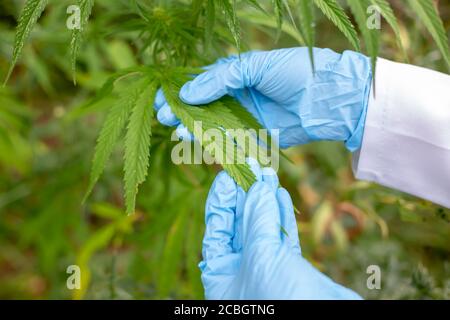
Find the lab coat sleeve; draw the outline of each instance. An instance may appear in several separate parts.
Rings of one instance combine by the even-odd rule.
[[[370,181],[417,196],[448,208],[450,208],[450,76],[442,73],[410,65],[392,62],[384,59],[379,59],[377,64],[376,81],[376,95],[370,94],[365,124],[362,146],[353,156],[353,168],[356,178]]]

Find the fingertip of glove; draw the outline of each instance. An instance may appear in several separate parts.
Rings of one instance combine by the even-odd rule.
[[[201,104],[201,98],[199,99],[195,93],[195,92],[192,87],[195,80],[195,79],[185,83],[180,90],[179,95],[180,99],[185,103],[192,105]]]
[[[221,76],[219,68],[214,67],[214,68],[201,74],[192,80],[185,83],[180,90],[179,96],[182,101],[188,104],[193,105],[200,105],[209,103],[220,98],[227,93],[223,85],[219,79]]]
[[[218,174],[210,190],[207,203],[208,203],[207,207],[212,205],[216,207],[219,206],[223,208],[227,207],[235,207],[237,187],[234,181],[227,173],[222,171],[222,172]]]
[[[256,159],[249,157],[246,160],[246,162],[250,167],[251,170],[255,176],[255,177],[257,181],[261,181],[262,179],[262,174],[260,165]]]
[[[163,103],[165,104],[161,107],[157,113],[157,120],[162,124],[168,126],[174,126],[180,123],[179,122],[179,121],[175,115],[171,110],[170,106],[166,103]]]
[[[289,193],[285,188],[281,187],[277,189],[277,196],[281,201],[290,200],[291,198]]]
[[[166,102],[166,101],[165,97],[161,88],[159,88],[156,93],[154,104],[154,107],[156,111],[159,111],[161,108]]]
[[[293,204],[292,199],[288,191],[284,188],[280,187],[276,192],[276,196],[280,205],[284,207],[285,209],[294,210],[293,208]]]
[[[231,192],[235,190],[236,188],[236,184],[232,178],[230,177],[226,171],[221,171],[217,176],[215,180],[214,185],[216,187],[220,187],[220,189],[226,191]]]

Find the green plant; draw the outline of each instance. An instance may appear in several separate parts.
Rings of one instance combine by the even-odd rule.
[[[0,139],[0,167],[0,298],[63,299],[69,298],[134,299],[202,299],[203,293],[198,265],[204,228],[204,205],[207,192],[220,166],[174,165],[170,160],[174,143],[170,141],[171,129],[161,126],[153,119],[150,151],[151,161],[145,183],[141,183],[136,205],[136,214],[129,216],[123,214],[124,201],[122,196],[123,156],[122,146],[126,135],[126,126],[88,202],[81,204],[88,182],[96,136],[119,95],[131,84],[146,76],[146,72],[128,74],[138,66],[181,67],[203,66],[231,52],[236,52],[234,39],[217,2],[198,1],[195,11],[189,1],[170,1],[181,6],[169,6],[169,1],[140,1],[150,16],[153,6],[162,6],[176,16],[178,29],[165,29],[154,22],[146,24],[128,0],[96,0],[88,23],[84,29],[77,60],[77,86],[73,86],[73,76],[70,43],[74,32],[64,28],[67,17],[66,10],[75,0],[52,0],[47,6],[31,33],[6,88],[0,90],[0,132],[7,140]],[[301,213],[297,218],[304,256],[332,278],[369,299],[424,298],[448,298],[449,274],[450,211],[427,202],[369,183],[353,179],[348,152],[338,143],[320,141],[284,151],[292,162],[280,161],[279,175],[282,185],[288,190]],[[251,48],[268,50],[306,44],[299,5],[307,5],[314,9],[312,31],[316,45],[340,51],[351,47],[345,37],[311,1],[289,2],[294,26],[283,1],[257,1],[265,12],[238,0],[235,8],[240,27],[242,52]],[[400,38],[411,63],[446,72],[445,61],[415,12],[406,1],[393,0],[388,2],[395,14],[400,37],[396,37],[388,22],[383,20],[381,29],[369,33],[379,37],[379,55],[400,62],[405,57],[398,45]],[[6,75],[10,66],[15,30],[25,0],[0,1],[0,74]],[[83,279],[83,291],[71,291],[66,288],[66,267],[76,263],[91,280]],[[383,275],[382,290],[369,290],[366,286],[366,267],[372,264],[380,265]],[[432,286],[424,286],[415,271],[422,264],[433,280]],[[364,221],[358,235],[353,234],[354,221],[349,214],[341,214],[344,206]],[[439,0],[439,8],[448,33],[450,4]],[[165,62],[163,47],[186,54]],[[346,13],[354,13],[349,1],[339,1]],[[150,44],[145,50],[144,39],[159,39],[157,49]],[[324,215],[333,219],[328,228],[321,227]],[[11,138],[11,134],[24,142],[25,152]],[[367,43],[361,31],[361,48],[368,53]],[[103,85],[105,81],[114,87],[110,95]],[[356,13],[349,18],[359,27]],[[177,42],[176,37],[191,39]],[[160,53],[154,58],[152,48]],[[355,3],[372,4],[369,0]],[[211,20],[212,7],[216,18]],[[183,34],[182,30],[189,30],[190,35]]]
[[[26,137],[27,132],[26,127],[30,117],[30,111],[16,99],[12,93],[5,88],[0,88],[0,171],[8,171],[7,168],[22,173],[29,169],[27,165],[31,157],[31,152],[32,148]]]
[[[228,44],[233,43],[239,53],[243,47],[240,20],[246,20],[246,15],[239,15],[239,7],[252,6],[257,15],[264,15],[268,20],[274,11],[274,25],[280,34],[284,24],[295,31],[301,43],[310,47],[312,65],[314,62],[311,49],[314,45],[314,4],[336,27],[356,50],[361,50],[359,35],[342,3],[335,0],[294,1],[276,0],[270,2],[218,0],[168,1],[134,1],[123,5],[122,10],[111,13],[110,18],[126,22],[119,27],[118,33],[129,32],[135,35],[137,54],[142,65],[120,71],[106,82],[99,91],[95,102],[111,94],[120,96],[110,109],[99,137],[94,158],[88,194],[99,178],[116,142],[125,128],[124,182],[127,213],[134,212],[138,186],[146,179],[149,162],[149,149],[151,141],[151,129],[153,114],[152,105],[157,88],[161,86],[175,113],[188,128],[193,132],[193,121],[201,119],[208,128],[229,129],[236,127],[257,129],[258,125],[255,121],[244,121],[250,117],[238,117],[245,112],[232,99],[226,98],[200,109],[187,107],[178,99],[177,92],[183,82],[189,79],[189,74],[202,72],[186,67],[199,66],[223,54]],[[376,5],[394,31],[399,46],[403,49],[398,23],[390,4],[384,0],[347,0],[348,4],[358,25],[368,53],[375,68],[380,38],[378,30],[371,30],[366,27],[368,5]],[[437,44],[445,61],[450,67],[450,55],[444,28],[432,0],[409,0],[409,5],[423,22]],[[20,55],[26,39],[47,5],[47,0],[27,0],[19,20],[11,63],[5,82],[11,75]],[[78,0],[81,18],[80,28],[73,31],[70,43],[71,61],[74,83],[76,67],[76,56],[80,49],[83,32],[89,27],[88,20],[94,5],[94,0]],[[248,165],[224,165],[224,169],[246,190],[255,179]],[[247,155],[247,150],[236,144],[236,152],[242,151]],[[204,137],[196,136],[200,143],[205,147]],[[225,140],[230,138],[222,131]],[[252,16],[247,21],[256,21]],[[122,80],[127,84],[120,87]]]

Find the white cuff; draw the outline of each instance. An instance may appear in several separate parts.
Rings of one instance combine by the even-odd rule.
[[[423,68],[393,62],[383,59],[378,59],[376,77],[376,98],[372,93],[369,101],[361,150],[354,154],[353,163],[354,173],[357,178],[370,181],[408,193],[450,208],[450,76]]]

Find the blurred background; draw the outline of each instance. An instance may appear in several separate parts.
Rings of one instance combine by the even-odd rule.
[[[201,259],[201,243],[204,227],[204,202],[211,183],[220,168],[195,165],[175,166],[170,160],[170,129],[156,126],[153,135],[149,176],[139,191],[136,214],[128,217],[123,210],[121,152],[118,148],[90,199],[83,205],[82,200],[87,187],[96,137],[110,99],[90,105],[84,104],[114,71],[142,63],[137,57],[133,33],[120,33],[121,22],[113,15],[126,1],[97,0],[79,59],[77,87],[72,82],[69,52],[70,32],[66,27],[66,8],[75,1],[50,2],[24,49],[22,57],[6,87],[0,87],[0,299],[59,299],[82,298],[105,299],[204,298],[197,265]],[[293,163],[281,161],[280,182],[289,190],[300,213],[297,217],[303,254],[317,267],[338,282],[355,290],[366,299],[450,299],[450,210],[401,193],[353,178],[349,154],[340,143],[319,142],[285,151]],[[402,38],[411,63],[444,72],[448,72],[436,46],[412,13],[403,7],[402,1],[391,1],[400,23]],[[241,9],[243,41],[248,49],[271,49],[299,45],[295,38],[283,32],[276,42],[276,29],[254,22],[251,9]],[[11,59],[15,26],[24,1],[2,0],[0,4],[0,77],[3,82]],[[317,22],[317,46],[341,51],[351,47],[330,23],[320,18]],[[382,21],[381,57],[403,62],[391,29]],[[80,290],[68,290],[66,267],[75,264],[80,266],[88,284]],[[366,285],[369,265],[378,265],[381,270],[381,290],[369,290]],[[447,31],[450,27],[450,2],[440,0],[439,9]],[[235,48],[228,46],[224,51],[233,52]]]

